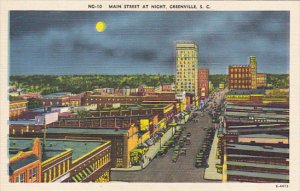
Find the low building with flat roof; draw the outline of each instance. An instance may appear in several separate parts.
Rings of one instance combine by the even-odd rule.
[[[102,140],[107,140],[111,141],[111,156],[110,154],[112,168],[118,167],[119,168],[125,168],[129,167],[130,157],[130,151],[137,147],[140,143],[141,144],[138,132],[136,127],[131,127],[127,129],[120,129],[118,128],[114,129],[96,128],[98,129],[88,128],[80,128],[68,127],[62,128],[49,127],[47,130],[47,138],[50,139],[69,139],[67,138],[87,140],[91,139]],[[36,137],[43,138],[44,134],[44,128],[39,131],[33,132],[25,132],[22,134],[15,134],[10,136],[17,137],[25,137],[30,138]]]
[[[252,182],[289,182],[289,148],[280,147],[278,143],[272,145],[274,146],[266,145],[250,145],[244,142],[240,142],[236,143],[226,143],[224,146],[224,154],[221,163],[223,167],[223,181],[229,181]]]
[[[41,182],[41,158],[42,156],[39,139],[35,139],[34,142],[31,138],[30,142],[32,143],[28,147],[25,145],[20,145],[15,142],[9,142],[9,182],[16,183],[30,183]]]
[[[9,117],[10,119],[14,119],[14,120],[19,118],[24,112],[28,110],[28,101],[26,100],[17,100],[13,101],[10,101],[9,104]]]
[[[10,157],[15,157],[12,155],[18,155],[33,148],[40,151],[40,158],[37,157],[41,165],[39,178],[37,182],[106,182],[110,180],[110,167],[111,169],[110,158],[111,142],[109,141],[85,139],[81,140],[71,139],[47,139],[44,148],[42,143],[43,139],[38,144],[34,145],[32,138],[9,138]],[[27,178],[26,173],[24,178]],[[13,167],[16,165],[9,165]],[[23,162],[22,164],[26,166]]]

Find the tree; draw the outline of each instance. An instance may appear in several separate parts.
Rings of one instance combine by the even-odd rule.
[[[78,110],[77,113],[77,117],[80,118],[92,117],[92,115],[90,111],[80,110]]]
[[[43,106],[40,100],[35,98],[30,98],[26,99],[28,100],[28,109],[32,109],[41,108]]]

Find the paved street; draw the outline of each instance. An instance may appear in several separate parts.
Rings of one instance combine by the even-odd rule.
[[[191,132],[191,145],[186,145],[187,151],[187,156],[180,156],[176,163],[172,163],[172,159],[173,149],[170,149],[166,155],[162,157],[157,157],[148,165],[146,169],[139,171],[112,171],[111,176],[112,181],[138,182],[204,182],[204,168],[194,168],[194,160],[198,150],[203,141],[205,137],[206,132],[202,127],[210,127],[212,126],[210,117],[206,112],[202,118],[199,114],[198,116],[199,122],[191,122],[186,124],[187,132]]]

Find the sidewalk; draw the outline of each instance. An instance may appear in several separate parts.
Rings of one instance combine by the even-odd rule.
[[[216,164],[220,164],[220,159],[216,159],[217,146],[218,142],[218,136],[217,138],[218,131],[216,130],[213,142],[210,153],[208,160],[208,163],[209,167],[205,169],[204,178],[204,179],[209,180],[222,180],[222,174],[218,173],[217,172],[217,168],[215,166]]]
[[[143,168],[140,166],[133,166],[129,168],[113,168],[110,170],[115,171],[137,171],[142,170],[142,169],[147,167],[150,163],[149,157],[150,158],[153,160],[153,159],[157,153],[160,149],[160,141],[159,141],[154,144],[155,145],[150,146],[148,151],[145,155],[146,157],[145,162],[143,166]],[[163,136],[161,139],[161,145],[163,146],[165,142],[169,140],[172,136],[172,128],[170,128]]]

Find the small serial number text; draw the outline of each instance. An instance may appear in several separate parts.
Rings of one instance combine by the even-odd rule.
[[[288,188],[288,185],[286,184],[278,184],[277,183],[276,188]]]

